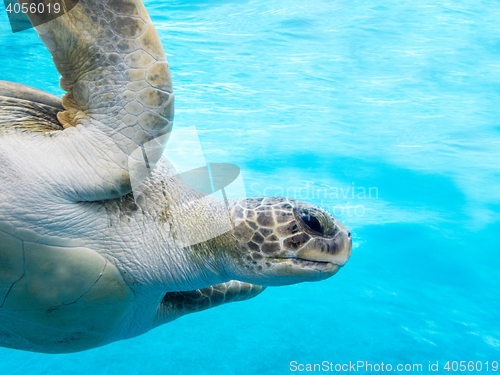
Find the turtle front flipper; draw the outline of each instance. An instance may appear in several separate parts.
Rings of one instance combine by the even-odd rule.
[[[165,295],[158,309],[155,321],[155,327],[167,323],[185,315],[209,309],[227,303],[247,300],[255,297],[264,291],[265,287],[234,280],[228,282],[197,290],[184,292],[170,292]]]
[[[0,81],[0,136],[5,133],[14,130],[46,133],[63,129],[57,118],[57,113],[64,110],[60,98],[40,90],[16,83],[4,81]]]
[[[141,0],[80,0],[77,5],[63,15],[49,22],[41,24],[40,15],[33,13],[27,14],[34,25],[39,36],[50,52],[57,69],[61,75],[60,85],[67,93],[61,98],[64,109],[57,114],[57,118],[65,130],[67,137],[58,137],[61,144],[50,146],[64,148],[64,154],[71,154],[70,169],[77,165],[85,170],[73,173],[60,165],[62,182],[69,177],[74,181],[72,188],[78,186],[78,200],[98,200],[123,196],[133,189],[129,178],[143,180],[154,167],[164,150],[173,122],[174,98],[169,68],[159,37]],[[71,7],[70,0],[63,0],[62,9]],[[38,0],[28,0],[28,8],[30,3],[38,4]]]

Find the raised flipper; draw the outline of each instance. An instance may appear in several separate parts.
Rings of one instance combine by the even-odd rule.
[[[257,296],[264,291],[265,287],[233,280],[228,282],[197,290],[184,292],[170,292],[165,295],[158,309],[155,321],[155,327],[174,320],[184,315],[201,311],[227,303],[247,300]]]
[[[78,200],[97,200],[118,197],[130,192],[134,183],[131,178],[145,179],[144,170],[150,171],[162,155],[172,125],[174,99],[168,64],[160,40],[141,0],[80,0],[76,6],[65,14],[35,28],[41,39],[51,53],[57,69],[61,75],[60,85],[67,92],[62,99],[63,109],[57,113],[57,119],[65,130],[59,132],[65,135],[51,136],[50,144],[46,147],[53,152],[52,160],[59,160],[59,164],[50,178],[63,183],[69,179],[73,181],[71,188]],[[40,23],[39,14],[27,13],[34,25]],[[28,9],[31,3],[38,4],[39,0],[28,0]],[[24,101],[30,96],[20,93]],[[16,90],[12,89],[11,95],[16,96]],[[62,0],[63,9],[67,0]],[[46,3],[52,0],[42,0]]]

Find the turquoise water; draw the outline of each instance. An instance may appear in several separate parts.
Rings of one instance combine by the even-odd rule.
[[[500,361],[499,291],[500,175],[500,3],[493,1],[381,1],[214,0],[198,1],[178,0],[169,2],[149,1],[145,3],[161,37],[171,66],[176,98],[176,127],[196,126],[208,162],[231,162],[241,167],[248,195],[285,195],[306,199],[332,211],[353,230],[354,247],[351,259],[337,275],[327,281],[269,289],[258,298],[187,316],[135,339],[76,354],[54,356],[0,349],[0,374],[70,373],[75,374],[215,374],[290,373],[290,362],[303,363],[367,361],[373,364],[422,364],[427,371],[429,360],[442,368],[447,361]],[[59,95],[58,76],[49,55],[32,30],[9,35],[6,16],[0,8],[0,79],[24,83]]]

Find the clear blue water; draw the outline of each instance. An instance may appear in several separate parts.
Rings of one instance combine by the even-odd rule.
[[[70,373],[75,374],[211,374],[290,373],[290,362],[304,363],[364,361],[389,364],[422,363],[425,371],[429,362],[464,361],[491,361],[500,359],[499,292],[500,136],[500,3],[496,1],[429,1],[254,0],[152,1],[145,3],[159,33],[170,62],[176,95],[176,127],[196,126],[208,161],[235,163],[242,168],[248,195],[284,195],[302,197],[331,210],[354,231],[354,247],[350,261],[335,277],[323,282],[271,288],[254,300],[229,305],[180,319],[137,338],[81,353],[55,356],[0,349],[0,374]],[[0,8],[0,79],[24,83],[59,95],[58,76],[49,55],[33,31],[10,35],[5,14]]]

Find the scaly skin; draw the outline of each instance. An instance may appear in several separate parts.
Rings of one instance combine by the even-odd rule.
[[[52,135],[52,140],[43,142],[50,148],[39,156],[50,155],[58,158],[63,155],[58,169],[52,172],[56,183],[67,183],[68,179],[72,182],[73,198],[79,200],[94,201],[122,196],[132,190],[131,177],[137,176],[136,163],[145,164],[152,170],[162,153],[172,127],[174,111],[174,98],[169,68],[161,42],[141,0],[80,0],[76,6],[64,15],[34,28],[52,55],[54,63],[61,76],[60,85],[67,92],[62,99],[64,110],[57,113],[57,119],[67,131]],[[36,13],[27,13],[35,23],[39,17]],[[85,170],[85,174],[75,172],[75,164]],[[40,160],[45,164],[49,160]]]
[[[181,292],[171,292],[165,294],[158,309],[156,320],[159,325],[172,321],[184,315],[205,310],[211,308],[227,303],[247,300],[256,296],[263,292],[266,288],[261,286],[232,280],[228,282],[193,291]]]
[[[36,29],[48,49],[61,76],[61,87],[67,91],[61,102],[52,95],[20,85],[0,82],[0,251],[0,345],[18,349],[52,353],[80,351],[138,335],[185,314],[202,310],[222,303],[253,298],[267,286],[321,280],[334,275],[349,257],[351,249],[350,232],[330,214],[315,206],[285,198],[243,198],[226,203],[212,196],[205,196],[187,185],[167,160],[160,158],[172,125],[173,97],[168,65],[159,39],[141,0],[81,0],[70,12]],[[133,185],[141,188],[132,192]]]
[[[326,224],[336,228],[333,236],[306,235],[293,212],[293,205],[301,208],[304,204],[285,199],[272,198],[239,200],[232,202],[229,212],[222,201],[209,196],[201,200],[202,195],[185,184],[166,160],[161,159],[151,176],[146,180],[142,198],[136,205],[132,195],[108,201],[74,203],[50,196],[50,191],[45,191],[42,183],[36,192],[13,182],[12,188],[1,190],[0,216],[4,225],[1,230],[34,247],[34,251],[48,253],[46,244],[78,254],[84,249],[96,253],[96,257],[103,259],[98,268],[106,262],[120,270],[113,283],[123,285],[124,299],[117,300],[116,304],[126,301],[130,304],[111,311],[112,317],[104,321],[113,331],[105,330],[94,324],[98,331],[81,332],[67,331],[64,339],[51,343],[49,339],[55,335],[49,331],[36,342],[37,337],[28,338],[29,344],[17,341],[13,345],[6,338],[1,344],[22,349],[51,352],[76,351],[135,336],[151,329],[162,321],[166,322],[175,318],[157,317],[166,293],[202,289],[234,279],[261,285],[282,285],[305,281],[317,281],[333,275],[348,259],[351,247],[348,232],[326,213],[322,212]],[[203,242],[196,241],[213,232],[214,226],[226,224],[228,219],[233,221],[236,228]],[[57,300],[54,306],[44,305],[40,312],[69,303],[82,294],[80,289],[71,292],[66,300]],[[82,319],[102,322],[102,310],[91,309]],[[192,233],[193,246],[184,246],[186,241],[178,239],[179,228],[185,233]],[[23,269],[19,266],[19,272],[11,279],[14,292],[23,278]],[[315,254],[320,263],[291,263],[302,255],[308,260]],[[266,233],[266,238],[258,251],[250,244],[260,242],[256,233]],[[91,287],[99,276],[100,268],[84,282]],[[243,228],[251,228],[264,219],[263,226],[257,225],[254,232],[248,233]],[[326,247],[331,243],[337,248],[321,252],[321,243]],[[283,243],[282,247],[272,246],[273,252],[266,248],[265,244]],[[309,240],[301,243],[290,241],[297,236],[305,238]],[[33,298],[17,293],[20,303]],[[56,268],[69,268],[68,262],[64,260]],[[14,325],[11,320],[4,324],[6,330]],[[271,210],[271,220],[266,216],[260,216]],[[4,175],[1,180],[5,182],[13,180]],[[307,245],[317,247],[314,253]],[[73,312],[72,320],[79,316]],[[77,333],[80,341],[73,338]],[[28,332],[22,331],[25,339]]]

